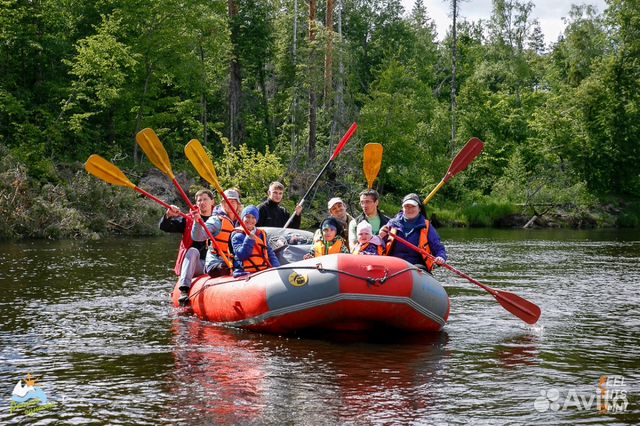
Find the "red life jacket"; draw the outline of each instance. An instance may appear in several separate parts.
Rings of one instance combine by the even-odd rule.
[[[269,260],[269,255],[267,249],[267,235],[262,229],[257,229],[255,234],[258,238],[258,240],[254,245],[253,250],[248,259],[242,261],[243,269],[246,272],[252,273],[273,267],[272,266]],[[242,233],[243,235],[247,235],[242,228],[236,228],[234,232]]]
[[[427,253],[432,254],[429,244],[428,236],[430,225],[430,221],[425,219],[425,228],[420,229],[420,235],[418,247],[426,251]],[[428,271],[432,270],[434,265],[434,261],[429,257],[425,255],[421,254]],[[385,254],[387,255],[391,255],[392,249],[396,242],[392,237],[391,241],[387,244]],[[398,230],[395,228],[391,228],[390,233],[396,235]]]

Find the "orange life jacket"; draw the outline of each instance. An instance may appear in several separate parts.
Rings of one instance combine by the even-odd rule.
[[[420,229],[420,235],[418,247],[426,251],[427,253],[432,254],[429,244],[428,236],[430,225],[430,221],[425,219],[425,228]],[[429,257],[425,255],[421,254],[428,271],[432,270],[434,265],[434,261]],[[387,244],[385,254],[387,255],[391,255],[392,249],[396,242],[393,238],[390,238],[391,241]],[[391,228],[390,233],[396,235],[398,230],[395,228]]]
[[[231,247],[231,235],[235,229],[233,223],[229,217],[221,215],[218,216],[221,222],[221,228],[219,234],[215,238],[220,248],[229,259],[233,258]],[[215,245],[213,248],[215,249]]]
[[[314,245],[314,257],[317,257],[329,254],[334,254],[343,253],[342,248],[344,244],[344,240],[338,239],[332,246],[327,249],[326,245],[323,240],[317,241]]]
[[[252,273],[273,267],[272,266],[269,260],[269,255],[267,249],[267,235],[262,229],[257,229],[255,234],[258,238],[258,240],[254,245],[253,250],[248,259],[242,261],[243,269],[246,272]],[[242,233],[243,235],[247,235],[242,228],[236,228],[234,232]],[[239,259],[235,260],[239,262]]]
[[[367,242],[363,244],[357,243],[352,253],[353,254],[357,255],[366,251],[367,248],[371,245],[375,246],[378,255],[382,255],[384,254],[384,250],[382,246],[380,245],[372,244],[371,242]]]

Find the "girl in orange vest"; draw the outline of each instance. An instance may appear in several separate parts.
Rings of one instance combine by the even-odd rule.
[[[246,234],[243,228],[236,228],[232,234],[231,239],[234,256],[234,277],[249,274],[273,267],[280,266],[279,260],[267,243],[267,237],[265,231],[256,228],[256,224],[259,217],[259,213],[257,207],[253,205],[249,205],[243,209],[241,216],[242,220],[250,233]]]
[[[307,259],[335,253],[349,253],[348,243],[340,235],[342,231],[342,226],[335,218],[330,217],[323,220],[320,228],[322,233],[322,237],[320,240],[316,241],[310,252],[305,255],[303,259]]]
[[[372,226],[368,222],[364,221],[357,224],[357,233],[358,241],[352,250],[352,254],[361,255],[384,255],[384,243],[381,238],[372,234]]]

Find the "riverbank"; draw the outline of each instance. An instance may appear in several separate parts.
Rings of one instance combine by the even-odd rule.
[[[25,166],[5,154],[0,161],[0,225],[0,240],[41,239],[96,239],[111,235],[140,236],[159,234],[157,224],[162,211],[161,207],[131,190],[109,185],[86,173],[79,162],[53,167],[39,179],[29,176]],[[427,213],[437,227],[556,228],[588,229],[606,227],[640,227],[640,202],[617,199],[610,199],[590,207],[566,205],[550,206],[527,206],[510,203],[502,203],[489,199],[471,204],[459,203],[445,203],[428,206]],[[179,196],[166,177],[153,168],[145,171],[127,171],[128,176],[142,188],[171,204],[183,206]],[[318,198],[303,217],[303,227],[312,229],[325,213],[325,205]],[[382,198],[381,209],[391,215],[397,211],[398,200],[389,195]],[[195,180],[184,173],[177,173],[177,177],[186,191],[200,189]],[[355,214],[359,205],[351,205],[349,210]],[[255,196],[245,198],[250,202],[256,202]]]

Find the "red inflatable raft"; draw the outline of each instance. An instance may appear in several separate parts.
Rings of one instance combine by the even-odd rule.
[[[449,315],[449,298],[442,286],[429,274],[399,258],[383,256],[359,256],[347,254],[335,254],[296,262],[236,279],[230,277],[210,278],[207,274],[194,279],[190,292],[191,309],[200,318],[225,325],[269,333],[287,334],[305,330],[344,331],[360,331],[386,329],[393,329],[411,332],[437,331],[442,329]],[[172,295],[174,306],[178,306],[179,292],[177,286]]]

